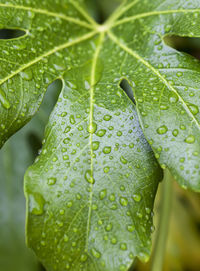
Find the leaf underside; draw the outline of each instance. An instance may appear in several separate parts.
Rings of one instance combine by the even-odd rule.
[[[196,60],[167,46],[162,39],[167,35],[198,37],[200,33],[199,17],[200,13],[200,1],[159,1],[125,1],[104,25],[97,25],[87,13],[82,1],[69,0],[27,1],[23,0],[7,1],[2,0],[0,6],[1,29],[22,29],[27,33],[20,38],[0,41],[0,58],[2,62],[0,69],[0,83],[1,145],[14,133],[30,120],[39,108],[47,86],[59,77],[62,81],[63,87],[59,98],[46,127],[44,144],[41,152],[34,164],[27,172],[25,178],[25,188],[28,205],[27,237],[28,243],[35,251],[48,270],[127,270],[136,256],[143,260],[147,260],[150,250],[150,236],[152,225],[152,209],[158,182],[163,175],[143,134],[151,145],[156,157],[163,168],[168,167],[181,186],[200,191],[200,147],[199,78],[200,66]],[[136,107],[120,87],[120,82],[125,78],[133,88]]]

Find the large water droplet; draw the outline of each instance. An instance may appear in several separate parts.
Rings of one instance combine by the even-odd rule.
[[[165,134],[168,130],[168,128],[164,125],[162,126],[157,129],[157,133],[160,134]]]
[[[127,164],[129,162],[123,157],[125,156],[121,156],[120,159],[120,160],[123,164]]]
[[[104,154],[109,154],[111,151],[111,147],[110,146],[106,146],[106,148],[105,146],[103,150]]]
[[[35,215],[42,215],[44,211],[45,200],[44,200],[43,196],[39,193],[34,193],[29,195],[29,208],[31,213]]]
[[[88,132],[92,134],[96,132],[97,128],[97,124],[94,122],[93,122],[89,124],[88,128]]]
[[[191,144],[195,142],[195,137],[193,135],[189,135],[185,140],[186,143]]]
[[[134,201],[139,202],[141,201],[141,195],[137,194],[134,194],[133,197]]]
[[[92,143],[92,149],[95,151],[99,149],[99,147],[100,143],[97,141],[96,141]]]
[[[101,191],[100,190],[99,196],[102,201],[106,196],[107,194],[107,190],[105,189]]]
[[[85,178],[88,183],[94,184],[95,182],[94,177],[93,179],[93,175],[91,171],[92,170],[87,170],[85,173]]]
[[[22,78],[23,79],[29,81],[33,78],[33,75],[31,70],[26,70],[28,71],[24,71],[20,73],[20,74]]]
[[[93,247],[91,251],[93,256],[98,259],[101,257],[101,253],[95,249]]]
[[[6,97],[6,96],[3,90],[0,89],[0,101],[2,105],[5,109],[9,109],[10,108],[10,104]]]
[[[97,132],[97,136],[102,137],[105,135],[106,131],[105,129],[102,129]]]
[[[127,206],[128,204],[128,199],[124,197],[121,197],[120,200],[120,204],[123,206]]]
[[[199,113],[199,109],[198,106],[194,105],[195,104],[191,104],[189,105],[190,111],[194,114],[192,115],[197,115]]]
[[[53,177],[50,178],[49,177],[47,183],[50,185],[54,185],[56,183],[57,179]]]

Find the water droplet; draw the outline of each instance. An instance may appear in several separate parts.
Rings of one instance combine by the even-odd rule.
[[[114,200],[115,202],[115,196],[116,195],[112,194],[109,196],[109,200],[113,202]]]
[[[71,115],[69,119],[71,124],[75,124],[76,122],[74,116],[75,115]]]
[[[106,134],[106,130],[105,129],[101,129],[97,132],[97,136],[102,137]]]
[[[179,134],[179,131],[176,129],[174,129],[172,133],[175,137]]]
[[[86,255],[88,254],[82,254],[80,258],[80,261],[83,262],[87,261],[88,256]]]
[[[163,110],[167,110],[169,107],[166,105],[160,105],[160,109]]]
[[[49,180],[47,181],[48,185],[54,185],[56,183],[57,179],[53,177],[47,179]]]
[[[106,231],[111,231],[113,227],[112,223],[110,223],[106,226],[105,230],[106,228]]]
[[[96,141],[95,141],[93,142],[92,143],[92,149],[95,151],[99,149],[100,142]]]
[[[20,73],[20,74],[22,78],[23,79],[28,81],[32,80],[33,76],[32,71],[30,70],[26,70],[28,71],[24,71]]]
[[[46,246],[46,242],[43,240],[40,242],[42,246]]]
[[[67,126],[64,131],[64,133],[68,133],[71,129],[71,127],[69,126]]]
[[[107,194],[107,190],[105,189],[101,191],[100,190],[99,196],[102,201],[106,196]]]
[[[186,143],[191,144],[195,142],[195,137],[193,135],[189,135],[185,140]]]
[[[129,225],[128,224],[127,229],[129,232],[133,232],[135,230],[135,226],[133,225]]]
[[[94,122],[93,122],[89,124],[88,128],[88,132],[92,134],[96,132],[97,128],[97,124]]]
[[[65,213],[65,212],[62,208],[60,211],[60,215],[64,215]]]
[[[123,250],[127,250],[127,246],[126,243],[121,243],[120,245],[120,249]]]
[[[120,200],[120,204],[123,206],[127,206],[128,205],[128,201],[127,198],[123,197],[121,197]]]
[[[17,50],[22,50],[26,48],[26,44],[15,44],[14,43],[13,48]]]
[[[135,202],[140,202],[141,200],[141,195],[137,194],[135,194],[134,193],[133,198]]]
[[[95,249],[93,247],[91,251],[93,256],[98,259],[101,257],[101,253]]]
[[[193,115],[197,115],[199,113],[199,109],[198,106],[194,105],[195,104],[191,104],[189,105],[190,111],[191,111]]]
[[[103,169],[105,173],[108,173],[110,171],[110,167],[104,167],[104,169]]]
[[[177,75],[179,77],[180,77],[184,74],[182,72],[178,72]]]
[[[120,160],[123,164],[127,164],[129,162],[123,157],[125,156],[121,156],[120,159]]]
[[[93,175],[91,171],[92,170],[87,170],[85,174],[85,178],[88,183],[93,184],[95,183],[95,181],[93,177]]]
[[[5,109],[9,109],[10,108],[10,104],[6,97],[6,96],[3,90],[0,89],[0,101],[2,105]]]
[[[173,96],[172,94],[169,98],[169,102],[173,104],[173,103],[177,103],[178,99],[178,97],[175,93]]]
[[[105,146],[103,150],[104,154],[109,154],[111,151],[111,147],[110,146],[106,146],[106,148]]]
[[[157,129],[157,133],[160,134],[165,134],[168,130],[168,128],[164,125],[162,126]]]
[[[117,137],[118,135],[119,137],[122,136],[122,132],[120,131],[118,131],[117,133]]]
[[[118,238],[114,237],[111,239],[111,243],[115,245],[117,243],[117,239]]]
[[[112,117],[109,115],[105,115],[104,118],[105,121],[109,121]]]
[[[43,196],[39,193],[33,193],[35,194],[30,194],[29,197],[29,208],[31,213],[35,215],[42,215],[44,211],[45,200],[44,200]]]
[[[68,242],[69,240],[69,238],[65,233],[64,238],[64,242]]]

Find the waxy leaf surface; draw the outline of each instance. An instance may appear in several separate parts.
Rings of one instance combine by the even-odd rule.
[[[31,1],[19,0],[17,1],[1,1],[0,6],[1,27],[8,29],[16,28],[25,31],[25,35],[15,39],[0,41],[2,62],[0,74],[1,128],[1,144],[32,117],[38,109],[48,85],[59,77],[62,81],[63,87],[56,106],[53,111],[46,129],[44,144],[41,154],[26,174],[25,185],[29,213],[27,225],[28,241],[48,270],[127,270],[136,255],[146,261],[150,250],[150,235],[152,223],[151,212],[158,182],[161,177],[161,173],[150,148],[144,138],[139,125],[136,109],[145,135],[163,168],[168,167],[181,186],[200,191],[199,166],[200,159],[199,114],[199,65],[196,60],[167,46],[164,41],[164,36],[173,34],[194,37],[200,35],[200,1],[144,1],[125,1],[103,26],[96,24],[88,14],[81,1]],[[133,88],[136,106],[119,86],[122,79],[126,79]]]

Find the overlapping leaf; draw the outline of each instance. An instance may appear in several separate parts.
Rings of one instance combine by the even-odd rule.
[[[12,134],[29,120],[39,107],[47,85],[57,78],[62,78],[63,88],[56,106],[51,116],[47,127],[42,153],[26,174],[26,192],[28,200],[29,217],[27,226],[28,242],[34,249],[38,256],[49,270],[127,270],[136,255],[143,259],[148,258],[150,247],[149,239],[152,223],[151,212],[158,181],[161,175],[152,153],[140,130],[134,105],[119,86],[122,79],[127,79],[133,88],[140,121],[145,134],[163,168],[167,166],[182,185],[199,191],[199,128],[198,81],[199,65],[193,59],[166,46],[163,40],[165,35],[174,34],[196,36],[200,34],[198,19],[200,12],[200,1],[125,1],[104,25],[99,26],[88,16],[80,1],[19,1],[1,1],[0,10],[3,28],[18,28],[26,31],[26,36],[17,39],[1,41],[1,59],[6,63],[1,66],[1,110],[2,122],[1,145]]]

